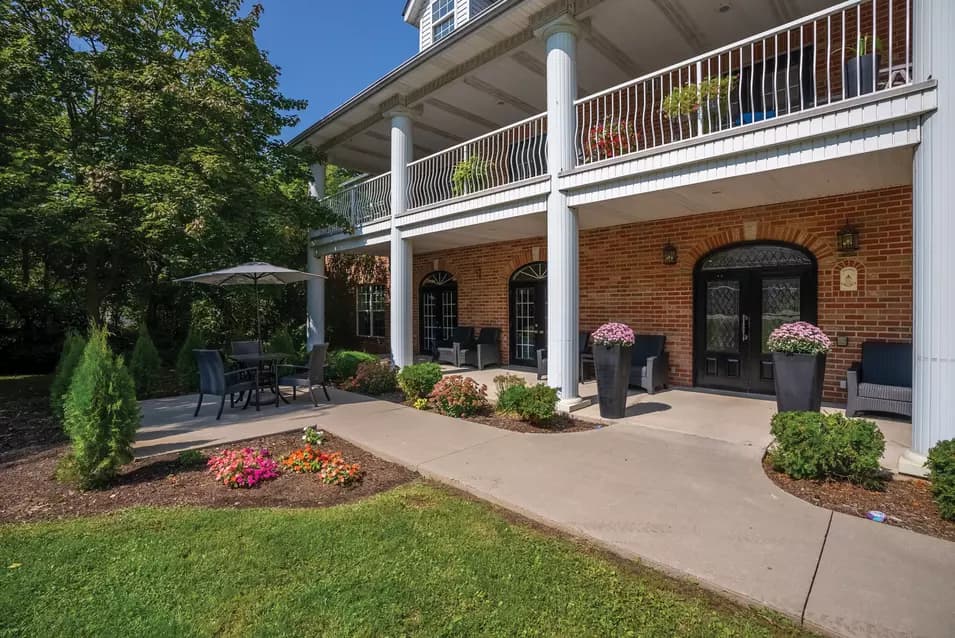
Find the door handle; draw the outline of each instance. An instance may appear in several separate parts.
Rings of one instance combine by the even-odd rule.
[[[749,315],[743,313],[742,318],[742,342],[748,342],[750,338],[750,319]]]

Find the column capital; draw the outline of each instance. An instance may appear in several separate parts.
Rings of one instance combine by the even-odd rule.
[[[382,112],[383,117],[390,120],[396,117],[406,117],[412,120],[422,115],[423,111],[423,107],[420,105],[416,107],[396,106]]]
[[[578,37],[583,30],[583,24],[568,12],[563,14],[539,27],[534,30],[534,36],[545,40],[551,36],[558,33],[569,33]]]

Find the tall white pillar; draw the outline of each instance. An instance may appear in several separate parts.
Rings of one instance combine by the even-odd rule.
[[[951,153],[955,143],[955,68],[951,65],[955,57],[955,3],[950,0],[920,0],[913,11],[913,53],[914,81],[922,81],[931,77],[937,80],[938,109],[923,118],[920,143],[915,152],[913,188],[913,250],[914,284],[913,328],[914,356],[912,448],[900,460],[900,469],[907,472],[919,472],[929,449],[940,440],[955,438],[955,331],[951,328],[955,313],[955,217],[952,206],[955,201],[955,165]]]
[[[565,14],[536,31],[546,42],[548,171],[551,177],[551,189],[547,204],[547,256],[548,260],[547,285],[547,312],[548,384],[561,390],[559,408],[564,411],[572,410],[581,403],[578,393],[579,259],[577,211],[567,205],[567,197],[557,189],[557,175],[574,167],[576,156],[574,136],[576,122],[574,102],[577,88],[576,45],[579,26],[572,16]]]
[[[400,109],[387,113],[391,120],[391,199],[392,225],[390,247],[390,332],[392,354],[395,365],[402,367],[413,363],[412,316],[412,261],[413,253],[411,240],[404,238],[395,221],[408,210],[408,165],[413,159],[413,130],[410,110]]]
[[[325,279],[308,280],[307,287],[307,323],[306,330],[308,351],[315,345],[325,342]],[[312,180],[309,185],[309,194],[318,200],[325,196],[325,164],[313,164],[311,168]],[[325,275],[325,265],[324,256],[317,255],[310,240],[307,249],[307,267],[309,273]]]

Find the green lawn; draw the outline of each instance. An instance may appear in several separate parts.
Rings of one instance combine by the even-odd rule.
[[[0,577],[0,634],[22,636],[346,635],[351,636],[420,635],[663,636],[738,636],[801,635],[791,624],[768,612],[744,609],[690,585],[672,581],[648,570],[622,567],[578,545],[508,521],[487,506],[425,483],[414,483],[352,505],[318,510],[253,510],[137,509],[110,516],[64,522],[0,527]]]

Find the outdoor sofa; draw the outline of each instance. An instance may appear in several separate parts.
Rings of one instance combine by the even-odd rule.
[[[897,343],[869,341],[862,344],[862,360],[852,364],[847,373],[847,398],[846,415],[851,417],[862,411],[869,411],[891,413],[911,417],[912,413],[912,380],[913,372],[912,345],[908,343]]]
[[[631,365],[629,381],[629,385],[645,389],[648,394],[654,394],[657,389],[666,387],[668,376],[669,362],[665,347],[666,335],[635,335],[635,342],[631,350]]]

